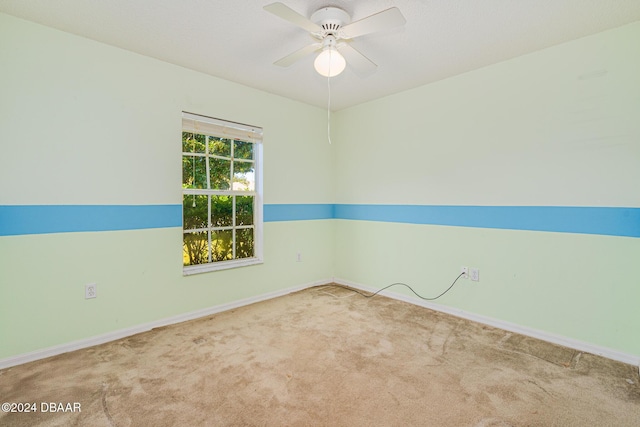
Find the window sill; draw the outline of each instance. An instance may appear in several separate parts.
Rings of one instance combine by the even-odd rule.
[[[259,258],[246,258],[246,259],[226,261],[192,266],[187,266],[183,267],[183,276],[185,276],[203,273],[230,269],[247,266],[262,264],[263,260]]]

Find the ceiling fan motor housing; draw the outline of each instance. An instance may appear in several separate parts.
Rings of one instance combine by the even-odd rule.
[[[311,21],[322,27],[322,36],[332,35],[336,35],[340,28],[350,23],[351,18],[347,12],[337,7],[330,6],[328,7],[324,7],[319,9],[311,15]]]

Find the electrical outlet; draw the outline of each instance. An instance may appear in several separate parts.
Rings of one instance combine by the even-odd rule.
[[[463,265],[460,269],[460,273],[462,274],[462,278],[465,279],[469,278],[468,277],[468,267],[464,266]]]
[[[97,284],[93,283],[89,284],[85,284],[85,299],[89,299],[96,298],[97,296]]]
[[[471,268],[470,271],[470,277],[472,281],[479,281],[479,269],[475,268]]]
[[[302,262],[302,255],[299,251],[297,254],[297,262]]]

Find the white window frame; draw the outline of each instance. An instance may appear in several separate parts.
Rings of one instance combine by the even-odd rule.
[[[262,149],[262,128],[223,120],[186,112],[182,112],[182,132],[191,132],[199,134],[253,143],[255,186],[254,191],[241,191],[233,190],[232,180],[230,190],[194,189],[182,189],[182,196],[191,194],[202,195],[213,195],[251,196],[255,197],[253,222],[254,234],[254,257],[211,262],[197,265],[183,266],[183,275],[188,275],[254,265],[263,263],[263,222]],[[235,225],[235,204],[234,202],[233,219],[233,229],[241,229],[244,227]],[[216,229],[210,222],[210,214],[208,227],[200,231],[207,231]],[[183,219],[182,242],[182,256],[184,249],[184,221]],[[186,153],[181,152],[181,160]],[[235,255],[235,245],[233,245],[234,257]]]

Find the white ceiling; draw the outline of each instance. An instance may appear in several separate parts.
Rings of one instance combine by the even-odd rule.
[[[350,12],[353,22],[393,6],[398,7],[408,21],[403,28],[383,31],[354,39],[352,45],[378,64],[377,72],[363,78],[348,68],[341,75],[331,79],[332,110],[337,110],[445,78],[581,37],[640,20],[640,0],[279,0],[306,17],[322,6],[336,5]],[[277,0],[0,0],[0,11],[9,14],[215,76],[314,105],[327,107],[327,81],[313,70],[313,55],[287,68],[276,67],[273,62],[311,42],[311,37],[303,30],[263,10],[264,6]]]

